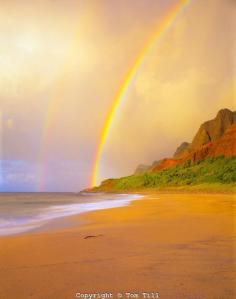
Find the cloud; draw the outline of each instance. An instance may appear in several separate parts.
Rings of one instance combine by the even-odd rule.
[[[179,144],[184,141],[191,141],[201,123],[214,117],[220,108],[235,109],[235,74],[232,65],[235,60],[231,55],[233,26],[231,24],[233,13],[228,2],[217,1],[199,1],[193,2],[169,33],[165,35],[161,42],[157,44],[147,56],[144,63],[140,69],[136,78],[119,110],[119,114],[115,119],[105,146],[100,174],[101,178],[113,177],[128,175],[133,172],[137,164],[144,163],[149,164],[161,158],[171,156]],[[227,21],[223,24],[218,21],[222,19]],[[201,22],[195,22],[201,18]]]
[[[41,161],[46,169],[45,177],[47,190],[77,190],[87,185],[103,122],[125,74],[157,23],[173,5],[173,1],[138,0],[80,1],[75,0],[67,1],[25,1],[14,0],[6,1],[0,12],[0,108],[3,118],[2,139],[2,188],[9,190],[36,190],[38,183],[38,165]],[[231,82],[236,70],[232,54],[234,49],[232,43],[234,32],[233,1],[227,0],[191,1],[191,3],[175,24],[147,56],[138,73],[136,82],[130,86],[128,93],[110,131],[103,155],[102,167],[104,171],[102,177],[118,176],[128,174],[141,162],[148,163],[163,156],[171,155],[180,141],[190,140],[201,122],[214,116],[218,109],[225,107],[231,108],[236,85]],[[45,122],[51,124],[46,132],[47,140],[42,139]],[[51,157],[55,158],[55,163],[50,161]],[[42,150],[46,156],[41,158]],[[50,114],[46,121],[48,110]]]

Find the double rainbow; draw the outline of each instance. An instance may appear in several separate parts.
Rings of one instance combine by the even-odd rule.
[[[133,64],[131,66],[127,71],[121,83],[113,100],[104,123],[97,146],[94,160],[92,173],[90,185],[92,187],[97,185],[98,176],[103,149],[113,120],[116,112],[121,103],[125,98],[126,92],[131,82],[137,73],[143,61],[150,50],[160,39],[174,24],[177,19],[192,0],[178,0],[171,8],[167,13],[161,22],[157,26],[152,34],[134,60]]]

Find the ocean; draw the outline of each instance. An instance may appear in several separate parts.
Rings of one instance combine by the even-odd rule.
[[[81,192],[77,194],[75,193],[4,193],[0,194],[0,236],[5,236],[25,233],[26,232],[30,232],[50,224],[54,220],[59,218],[97,210],[114,208],[129,205],[132,201],[142,197],[141,195],[129,194],[116,194],[98,193],[94,194],[90,193]]]

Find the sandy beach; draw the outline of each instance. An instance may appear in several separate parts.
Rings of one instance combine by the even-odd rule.
[[[70,217],[74,225],[69,227],[0,238],[0,299],[26,299],[30,298],[45,299],[67,299],[76,298],[76,293],[99,293],[112,292],[115,298],[118,292],[122,294],[124,298],[128,298],[126,292],[137,293],[142,298],[142,292],[159,293],[159,298],[168,299],[231,299],[236,298],[235,285],[236,269],[235,258],[236,250],[235,236],[235,195],[231,194],[164,194],[148,195],[143,199],[132,202],[130,206],[92,212]]]

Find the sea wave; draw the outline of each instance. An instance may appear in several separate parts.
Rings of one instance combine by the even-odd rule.
[[[20,215],[6,215],[0,213],[0,236],[4,236],[17,234],[31,231],[44,225],[55,219],[70,216],[87,212],[92,211],[115,208],[128,205],[134,200],[140,199],[142,196],[137,194],[127,195],[129,194],[110,195],[105,197],[105,199],[100,195],[96,195],[97,199],[96,201],[90,202],[85,202],[84,195],[83,193],[83,202],[66,204],[54,204],[59,202],[55,201],[50,204],[47,200],[47,206],[42,209],[38,210],[36,209],[32,214],[26,213],[20,213]],[[35,201],[35,207],[37,206],[37,201]],[[21,204],[25,207],[25,202]],[[34,205],[31,200],[31,206]],[[18,209],[20,209],[20,205],[18,204]],[[88,201],[91,199],[88,197]]]

